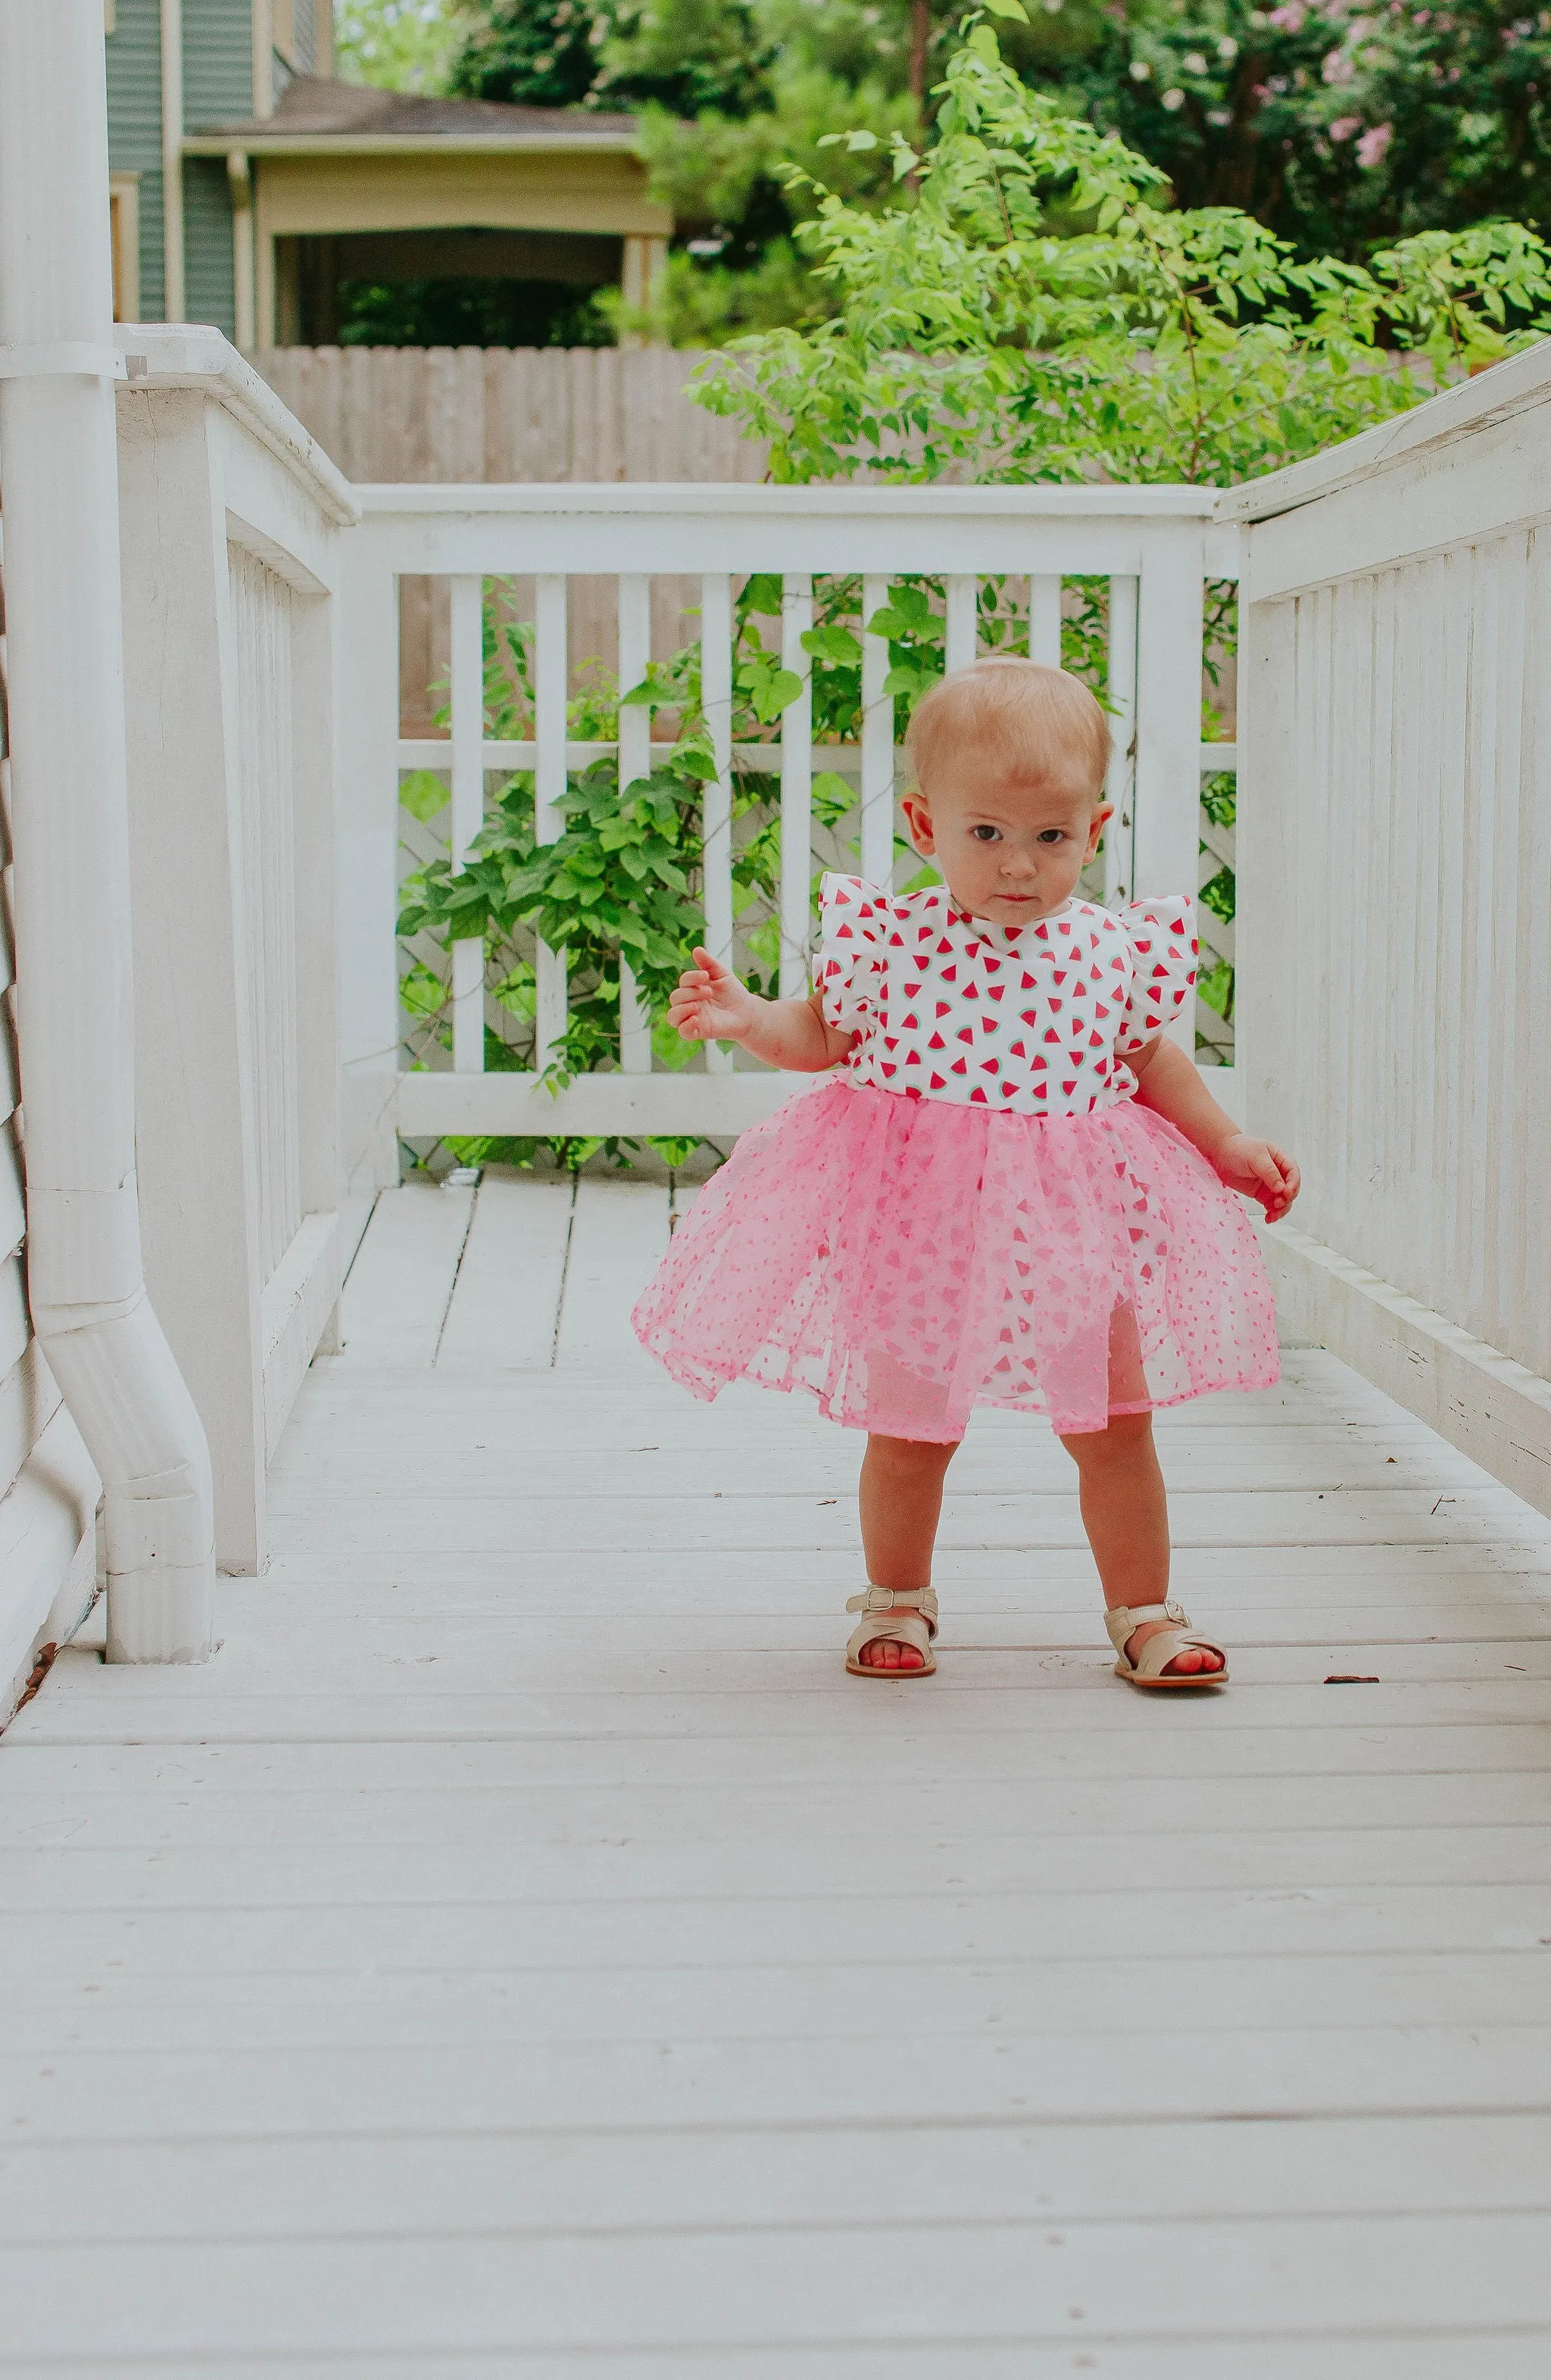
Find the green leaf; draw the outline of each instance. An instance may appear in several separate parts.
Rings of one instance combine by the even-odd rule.
[[[451,787],[437,774],[428,770],[414,770],[400,779],[399,805],[424,824],[448,806]]]
[[[980,5],[996,17],[1028,24],[1030,20],[1020,0],[980,0]]]
[[[432,970],[420,963],[409,968],[400,981],[399,993],[401,1004],[410,1014],[422,1018],[431,1017],[443,1007],[449,996],[448,988]]]
[[[826,624],[803,633],[801,640],[804,649],[816,660],[840,664],[857,664],[862,657],[860,643],[852,633],[836,624]]]

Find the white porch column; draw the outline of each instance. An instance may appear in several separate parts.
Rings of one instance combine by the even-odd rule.
[[[104,59],[101,0],[0,0],[0,451],[4,452],[18,1027],[29,1177],[30,1289],[34,1329],[105,1488],[110,1659],[198,1660],[211,1651],[214,1571],[212,1482],[204,1431],[144,1290],[135,1164],[132,979]]]

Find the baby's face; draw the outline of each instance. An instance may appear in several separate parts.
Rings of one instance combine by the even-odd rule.
[[[969,750],[939,765],[930,791],[906,796],[903,806],[915,846],[922,856],[934,858],[959,909],[999,925],[1019,928],[1048,916],[1072,897],[1084,867],[1094,857],[1109,808],[1100,804],[1077,758],[1038,776],[988,770],[983,756]]]

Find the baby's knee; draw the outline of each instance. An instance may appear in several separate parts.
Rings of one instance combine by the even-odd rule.
[[[1097,1470],[1110,1466],[1130,1464],[1147,1452],[1152,1444],[1152,1417],[1150,1413],[1110,1415],[1105,1429],[1062,1436],[1061,1442],[1081,1470]]]
[[[867,1444],[867,1461],[873,1467],[885,1469],[903,1480],[939,1477],[948,1467],[958,1449],[958,1441],[942,1442],[898,1439],[870,1434]]]

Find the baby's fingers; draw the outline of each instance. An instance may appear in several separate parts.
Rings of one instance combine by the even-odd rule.
[[[682,998],[675,994],[669,1002],[668,1021],[685,1039],[697,1039],[702,1038],[701,1021],[703,1002],[700,999]]]

